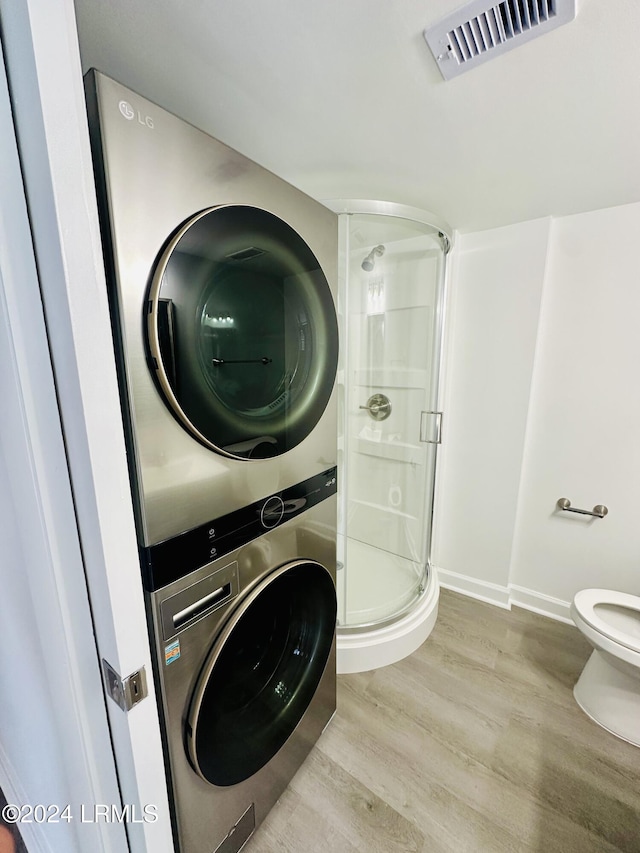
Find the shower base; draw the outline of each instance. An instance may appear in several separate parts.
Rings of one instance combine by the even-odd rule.
[[[422,566],[413,561],[351,537],[345,538],[338,535],[338,552],[346,544],[344,559],[346,577],[339,578],[340,588],[343,593],[344,624],[348,626],[364,626],[382,623],[407,610],[413,601],[417,599],[422,576]]]
[[[356,613],[348,606],[347,611],[350,622],[382,620],[401,610],[401,615],[395,620],[387,621],[381,627],[359,630],[338,627],[337,642],[337,671],[342,674],[366,671],[397,662],[415,651],[427,639],[436,622],[439,596],[439,586],[436,570],[431,569],[425,590],[417,598],[413,607],[405,609],[415,595],[417,580],[414,566],[411,562],[353,540],[347,540],[346,567],[346,588],[342,586],[347,602],[356,601],[359,605]]]

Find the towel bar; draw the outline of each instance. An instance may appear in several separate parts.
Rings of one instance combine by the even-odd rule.
[[[600,518],[604,518],[608,513],[608,508],[603,505],[597,505],[593,507],[593,510],[586,510],[572,507],[569,499],[565,498],[560,498],[557,502],[557,506],[560,510],[567,511]]]

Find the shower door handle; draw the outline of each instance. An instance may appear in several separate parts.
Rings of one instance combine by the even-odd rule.
[[[420,433],[420,441],[426,443],[437,444],[441,444],[442,436],[442,412],[425,411],[421,412]]]

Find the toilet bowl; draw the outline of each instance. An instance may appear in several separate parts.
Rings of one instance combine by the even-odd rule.
[[[594,649],[573,691],[577,703],[588,716],[611,733],[640,748],[640,597],[612,590],[586,589],[575,594],[570,611],[572,619]]]

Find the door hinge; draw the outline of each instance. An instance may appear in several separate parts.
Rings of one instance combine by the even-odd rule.
[[[144,666],[123,679],[107,661],[103,659],[103,673],[106,693],[123,711],[128,712],[148,695],[146,672]]]
[[[442,412],[424,411],[421,412],[420,435],[420,441],[433,444],[440,444],[442,440]]]

